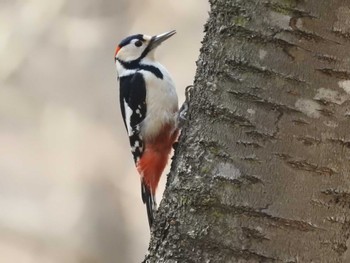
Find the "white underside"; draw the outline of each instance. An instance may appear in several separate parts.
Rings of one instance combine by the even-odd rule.
[[[154,138],[165,124],[169,124],[175,127],[176,123],[178,107],[178,100],[174,83],[167,70],[159,63],[152,61],[145,61],[144,64],[152,65],[160,69],[163,75],[163,79],[157,78],[152,72],[144,70],[138,70],[144,77],[146,84],[146,98],[147,110],[146,117],[141,124],[141,135],[145,140]],[[136,73],[136,70],[126,70],[117,62],[117,68],[120,77]],[[129,116],[126,113],[126,118]]]
[[[178,109],[178,100],[174,84],[172,79],[167,71],[161,64],[155,65],[160,69],[163,74],[163,79],[158,79],[155,75],[148,71],[142,71],[146,82],[147,90],[147,95],[146,99],[147,105],[147,113],[146,117],[142,123],[141,128],[141,133],[144,138],[151,138],[157,135],[165,123],[175,126],[176,116]]]

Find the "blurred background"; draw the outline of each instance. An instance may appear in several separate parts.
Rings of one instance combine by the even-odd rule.
[[[57,0],[53,1],[37,0],[0,0],[0,262],[5,263],[49,263],[53,262],[68,263],[116,263],[141,262],[148,248],[149,232],[145,208],[141,200],[139,178],[133,163],[124,126],[119,111],[117,83],[113,55],[117,44],[126,36],[137,33],[153,35],[175,29],[179,32],[158,49],[157,56],[173,75],[181,102],[184,98],[184,87],[193,82],[200,45],[203,35],[203,27],[208,15],[209,6],[207,1],[199,0],[190,1],[156,0]]]

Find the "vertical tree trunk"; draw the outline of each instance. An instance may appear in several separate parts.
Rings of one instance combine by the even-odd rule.
[[[191,96],[189,121],[183,131],[168,180],[167,188],[156,219],[149,252],[145,262],[350,262],[348,247],[350,232],[350,119],[350,15],[349,0],[254,0],[211,0],[210,18],[206,25],[206,35],[201,51],[195,83]]]

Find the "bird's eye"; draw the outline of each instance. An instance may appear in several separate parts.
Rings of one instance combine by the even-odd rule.
[[[138,47],[140,47],[142,45],[142,41],[139,40],[135,42],[135,46]]]

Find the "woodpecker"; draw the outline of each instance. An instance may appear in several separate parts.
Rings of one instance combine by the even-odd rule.
[[[157,47],[164,41],[174,35],[177,31],[173,30],[159,35],[151,36],[140,34],[130,36],[121,41],[117,47],[115,53],[115,61],[117,73],[117,77],[119,81],[120,101],[121,112],[128,135],[134,162],[141,179],[141,193],[143,202],[146,206],[149,225],[151,228],[157,206],[155,198],[156,190],[162,173],[167,163],[172,147],[178,136],[179,130],[177,126],[178,110],[178,99],[174,83],[169,73],[164,66],[155,60],[154,54]]]

